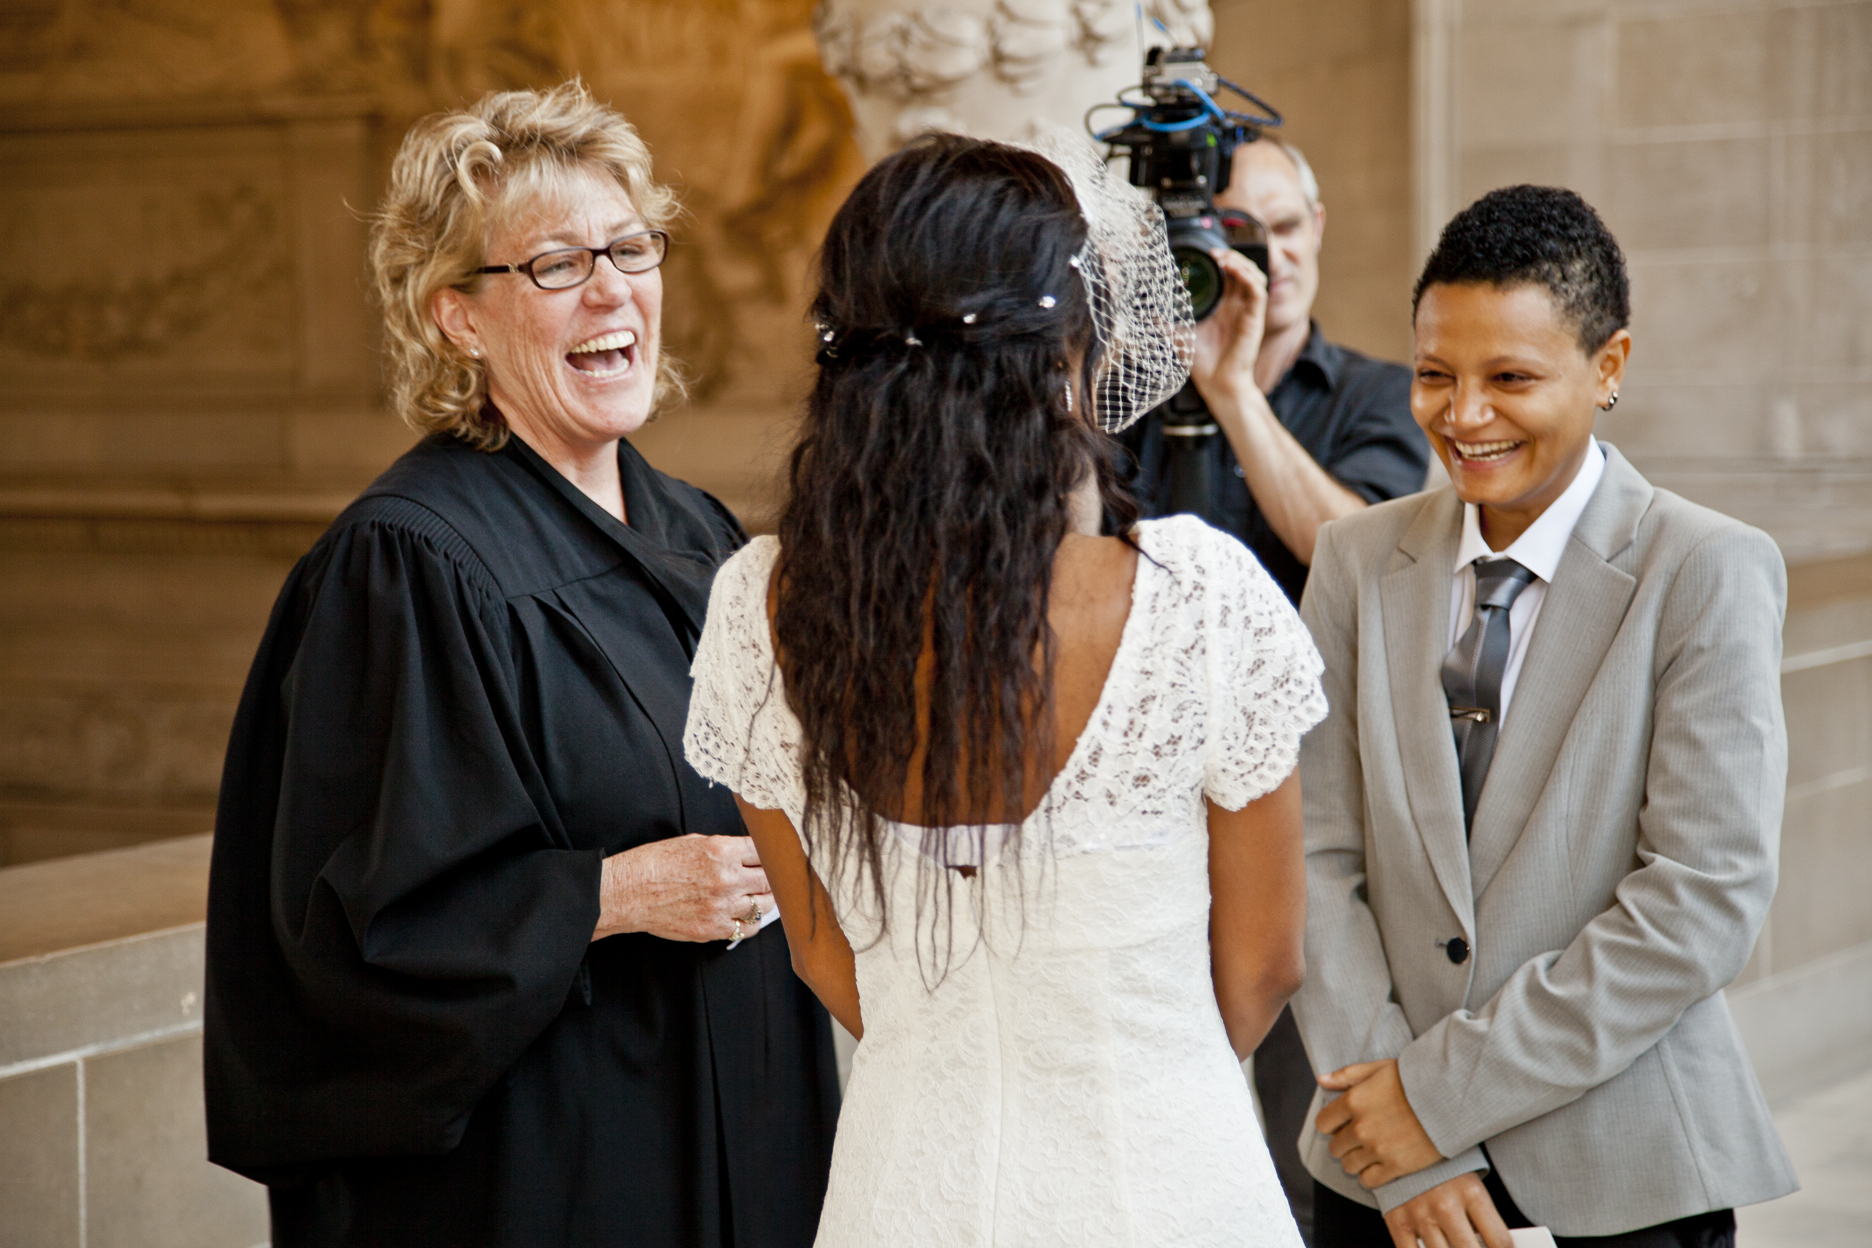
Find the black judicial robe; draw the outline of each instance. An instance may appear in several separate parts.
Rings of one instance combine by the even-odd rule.
[[[731,795],[694,774],[681,756],[691,660],[715,569],[746,537],[715,499],[653,470],[626,442],[618,445],[630,526],[618,524],[517,439],[492,455],[439,436],[409,451],[340,516],[286,581],[261,644],[233,728],[216,822],[207,929],[205,1072],[210,1159],[270,1185],[276,1248],[331,1244],[796,1246],[811,1243],[826,1183],[838,1100],[828,1017],[792,971],[783,934],[769,930],[733,950],[627,933],[593,944],[601,857],[681,833],[745,835]]]

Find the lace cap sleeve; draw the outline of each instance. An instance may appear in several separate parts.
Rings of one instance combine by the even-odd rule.
[[[1300,738],[1326,715],[1327,705],[1319,678],[1324,666],[1307,630],[1287,598],[1251,553],[1232,537],[1204,527],[1201,558],[1209,567],[1205,607],[1211,714],[1206,746],[1205,794],[1218,805],[1233,811],[1277,788],[1296,768]]]
[[[803,795],[798,765],[799,726],[786,701],[772,646],[766,595],[778,550],[777,540],[769,536],[755,539],[724,564],[713,582],[706,618],[691,670],[693,684],[684,738],[684,753],[691,766],[706,779],[726,785],[748,804],[764,809],[780,809],[797,818]]]

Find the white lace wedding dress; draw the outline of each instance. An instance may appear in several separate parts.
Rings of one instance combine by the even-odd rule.
[[[1231,810],[1273,789],[1294,769],[1300,736],[1325,713],[1317,652],[1280,590],[1240,544],[1188,517],[1143,523],[1131,611],[1098,706],[1040,807],[1023,823],[1015,855],[995,854],[973,879],[956,878],[953,965],[937,983],[918,962],[916,906],[920,828],[892,839],[886,855],[888,930],[862,888],[834,886],[834,909],[854,948],[864,1030],[844,1102],[817,1245],[842,1248],[1063,1245],[1299,1245],[1242,1077],[1226,1036],[1211,983],[1205,795]],[[719,571],[693,669],[695,681],[685,744],[692,765],[755,805],[801,818],[797,720],[787,707],[772,652],[766,597],[777,541],[758,538]],[[971,890],[984,890],[978,931]]]

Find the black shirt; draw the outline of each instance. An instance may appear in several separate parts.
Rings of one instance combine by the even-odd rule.
[[[434,436],[405,455],[336,521],[288,578],[260,647],[232,732],[217,817],[207,920],[206,1098],[210,1158],[272,1185],[273,1244],[621,1245],[696,1248],[810,1245],[828,1173],[838,1094],[828,1018],[792,969],[784,936],[765,931],[737,949],[625,933],[592,943],[602,857],[683,833],[745,835],[730,792],[704,782],[682,755],[692,660],[715,568],[746,539],[716,500],[653,469],[625,442],[618,449],[629,526],[605,513],[519,440],[492,454]]]
[[[1399,364],[1376,360],[1327,340],[1314,322],[1308,340],[1292,366],[1267,397],[1275,416],[1317,463],[1343,485],[1372,504],[1421,490],[1428,465],[1429,446],[1409,410],[1410,370]],[[1215,462],[1209,478],[1220,483],[1220,494],[1205,520],[1243,540],[1294,602],[1299,601],[1308,570],[1278,538],[1255,503],[1227,438],[1219,433],[1204,440],[1201,452]],[[1121,437],[1137,461],[1132,483],[1147,516],[1165,515],[1166,444],[1159,418],[1152,414]]]

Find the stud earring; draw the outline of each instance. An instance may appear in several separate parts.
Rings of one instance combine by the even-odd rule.
[[[470,347],[468,352],[471,357],[478,359],[480,356],[480,350],[476,347]]]

